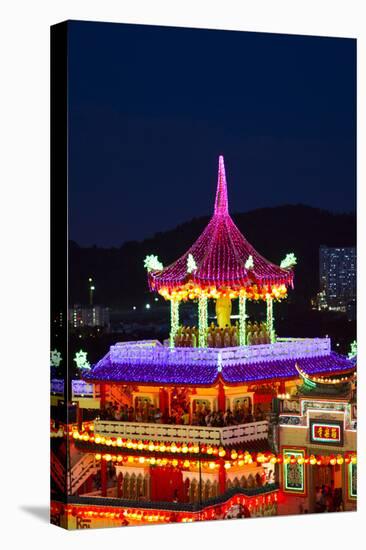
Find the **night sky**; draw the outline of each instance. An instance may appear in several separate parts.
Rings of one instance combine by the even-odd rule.
[[[140,240],[195,217],[210,214],[213,207],[219,153],[225,156],[231,212],[244,212],[260,207],[302,203],[338,212],[355,211],[356,45],[355,40],[110,24],[71,22],[69,28],[69,177],[70,237],[80,245],[117,246],[128,240]]]

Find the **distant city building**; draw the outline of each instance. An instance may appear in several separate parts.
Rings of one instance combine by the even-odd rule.
[[[351,301],[347,304],[346,309],[347,317],[349,321],[353,321],[356,320],[357,316],[356,301],[356,299]]]
[[[69,309],[69,321],[74,328],[91,327],[109,327],[110,323],[110,313],[109,308],[103,306],[97,305],[89,306],[79,305],[75,305]]]
[[[54,322],[55,326],[62,327],[63,325],[63,314],[62,312],[58,312],[58,313],[54,315],[53,320],[53,324]]]
[[[326,309],[346,312],[348,304],[355,303],[356,297],[356,247],[333,247],[321,246],[319,252],[319,263],[320,291],[318,295],[318,309]]]

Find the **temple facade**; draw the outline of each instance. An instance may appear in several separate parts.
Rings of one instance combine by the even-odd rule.
[[[279,338],[275,331],[274,312],[276,302],[285,299],[294,282],[295,255],[290,252],[278,266],[262,257],[246,240],[230,217],[224,161],[220,156],[217,188],[213,216],[202,234],[187,252],[171,265],[164,267],[156,255],[150,255],[145,260],[150,290],[158,293],[170,302],[171,329],[164,342],[153,340],[116,343],[73,387],[72,401],[77,404],[78,416],[74,426],[54,429],[54,440],[68,437],[70,458],[67,476],[68,502],[57,501],[57,475],[53,481],[55,492],[53,511],[55,520],[76,528],[143,523],[157,523],[347,510],[355,509],[357,496],[356,428],[357,420],[355,361],[332,351],[330,338]],[[198,327],[183,327],[180,322],[180,308],[187,300],[197,303]],[[263,303],[266,321],[248,319],[247,304],[251,300]],[[208,321],[208,303],[214,302],[215,321]],[[238,314],[234,320],[232,312],[235,300],[238,304]],[[56,453],[51,456],[60,470]],[[56,380],[53,401],[57,403]]]

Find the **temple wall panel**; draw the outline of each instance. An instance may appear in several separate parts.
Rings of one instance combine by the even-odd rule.
[[[257,473],[262,474],[263,472],[263,468],[262,466],[250,465],[246,465],[245,467],[239,468],[232,468],[226,472],[226,479],[232,481],[236,478],[240,478],[239,479],[243,476],[247,478],[251,475],[251,476],[255,477]]]
[[[184,482],[187,478],[191,482],[194,480],[199,481],[200,476],[198,471],[183,471],[183,476]],[[201,478],[204,482],[209,480],[213,483],[214,481],[218,481],[218,473],[214,472],[215,473],[205,472],[201,472]]]
[[[309,431],[307,427],[289,427],[281,426],[280,429],[279,441],[281,446],[305,446],[309,444],[308,437],[308,433]]]
[[[124,466],[116,465],[116,475],[118,476],[119,473],[123,473],[121,474],[124,475],[127,473],[131,475],[134,474],[137,476],[141,474],[144,475],[149,473],[149,465],[145,466],[141,466],[141,467],[133,465],[129,466]]]

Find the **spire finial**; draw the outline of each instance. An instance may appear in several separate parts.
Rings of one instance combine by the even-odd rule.
[[[224,163],[224,159],[222,155],[220,155],[219,160],[218,179],[216,195],[214,213],[217,214],[228,214],[228,202],[227,187],[225,169]]]

